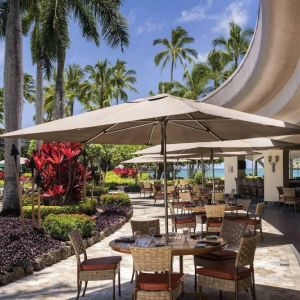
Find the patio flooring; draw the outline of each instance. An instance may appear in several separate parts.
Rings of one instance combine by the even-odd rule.
[[[276,300],[285,299],[293,300],[300,299],[300,267],[297,258],[298,253],[291,244],[290,237],[283,234],[268,222],[263,221],[264,239],[259,245],[256,253],[255,262],[255,267],[257,298],[267,300],[276,298]],[[76,261],[74,256],[41,271],[35,273],[8,285],[0,287],[0,299],[75,299],[76,293]],[[130,223],[127,223],[118,231],[98,243],[87,249],[88,256],[91,257],[113,255],[122,255],[121,269],[122,299],[131,299],[132,285],[130,282],[132,271],[132,261],[130,255],[117,253],[111,250],[108,245],[111,240],[122,236],[131,234]],[[164,211],[162,205],[153,206],[153,199],[140,199],[136,193],[132,197],[134,208],[134,213],[133,218],[138,219],[160,218],[162,231],[164,228],[164,224],[163,215]],[[84,299],[99,299],[104,300],[112,298],[112,285],[111,281],[98,281],[89,283],[86,295]],[[193,292],[193,257],[184,257],[185,291],[189,291]],[[207,290],[208,295],[208,299],[218,299],[219,296],[218,291]],[[250,292],[242,292],[239,299],[252,299]],[[224,299],[234,299],[232,293],[224,293]],[[174,271],[178,270],[178,260],[176,258]],[[196,299],[191,296],[186,296],[182,299]],[[267,216],[271,215],[266,213]]]

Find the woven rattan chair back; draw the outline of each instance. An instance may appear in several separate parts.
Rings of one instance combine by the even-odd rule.
[[[168,203],[169,211],[170,209],[171,216],[175,216],[176,213],[175,212],[174,207],[172,203]]]
[[[238,249],[240,244],[241,239],[245,231],[247,224],[242,222],[237,222],[224,219],[223,221],[221,230],[220,235],[224,240],[228,242],[228,243],[227,247],[234,250]]]
[[[133,235],[138,232],[141,234],[149,234],[149,228],[151,227],[155,227],[156,229],[156,234],[160,234],[160,223],[159,219],[155,219],[153,220],[131,220],[131,226]]]
[[[149,182],[144,182],[143,184],[145,189],[151,189],[151,183]]]
[[[172,266],[171,247],[162,247],[148,248],[142,247],[130,246],[130,250],[132,255],[135,271],[140,272],[171,272]]]
[[[280,186],[275,187],[277,188],[279,195],[283,195],[284,191],[283,193],[283,188],[284,187]]]
[[[208,218],[224,218],[224,216],[226,204],[222,204],[218,205],[205,205],[205,210],[207,219]]]
[[[243,205],[242,206],[245,211],[249,211],[251,204],[252,200],[250,199],[238,199],[237,202],[239,205]]]
[[[260,203],[257,203],[256,207],[255,216],[261,217],[263,212],[264,204],[264,202]]]
[[[289,197],[291,198],[296,196],[295,189],[293,188],[283,188],[283,193],[284,197]]]
[[[235,264],[236,267],[241,267],[251,265],[253,265],[256,247],[257,245],[257,236],[253,236],[249,237],[243,237],[241,240],[239,250],[238,250],[236,259]]]
[[[179,192],[179,197],[180,201],[190,201],[191,199],[191,197],[190,192]]]
[[[169,186],[167,186],[167,191],[168,195],[169,193],[173,193],[175,190],[175,186],[173,185]]]
[[[214,196],[214,200],[217,202],[225,200],[224,199],[224,193],[222,192],[215,192],[213,198]]]
[[[83,254],[84,254],[84,260],[88,259],[87,258],[85,248],[82,237],[79,231],[77,230],[72,230],[68,235],[69,238],[72,244],[78,263],[80,263],[80,255]]]
[[[201,191],[200,186],[198,184],[194,184],[192,190],[194,193],[199,194]]]

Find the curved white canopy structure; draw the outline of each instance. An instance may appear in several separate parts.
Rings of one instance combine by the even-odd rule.
[[[260,11],[253,41],[244,59],[234,74],[222,85],[216,90],[204,98],[205,102],[252,113],[256,113],[265,116],[272,117],[294,123],[300,123],[300,40],[300,0],[261,0]]]

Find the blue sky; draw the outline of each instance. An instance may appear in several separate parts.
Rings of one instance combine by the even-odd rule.
[[[98,49],[93,43],[85,41],[81,36],[80,30],[77,24],[70,20],[70,31],[71,45],[67,52],[66,64],[76,63],[84,66],[88,64],[95,64],[97,60],[106,58],[113,63],[119,58],[128,62],[128,67],[134,69],[137,73],[137,84],[138,94],[130,93],[130,99],[147,96],[150,90],[157,92],[158,81],[168,81],[170,77],[170,70],[168,66],[162,73],[160,67],[155,66],[153,58],[161,48],[157,46],[152,46],[153,39],[169,37],[172,29],[178,26],[184,27],[195,40],[193,47],[198,51],[198,61],[205,61],[207,53],[212,49],[211,42],[215,37],[228,34],[228,23],[233,20],[243,27],[255,27],[259,4],[258,0],[166,0],[162,1],[156,0],[125,0],[121,12],[129,19],[130,45],[123,53],[118,49],[112,49],[106,46],[104,41]],[[30,45],[28,38],[24,38],[23,46],[24,50],[24,71],[35,75],[35,69],[31,62]],[[25,103],[23,117],[23,127],[27,127],[33,124],[34,106]],[[3,86],[3,72],[4,44],[0,41],[0,86]],[[175,71],[174,78],[181,81],[182,69],[178,66]],[[77,105],[75,113],[81,113],[81,108]]]

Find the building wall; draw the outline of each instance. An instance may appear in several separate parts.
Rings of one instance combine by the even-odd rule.
[[[288,178],[287,179],[288,173],[288,166],[287,162],[288,158],[288,151],[276,150],[268,150],[263,152],[264,156],[264,201],[273,202],[278,202],[278,195],[277,186],[286,186]],[[276,155],[279,158],[276,164]]]
[[[224,190],[225,188],[225,193],[231,193],[232,189],[235,189],[236,191],[236,183],[235,178],[238,177],[238,160],[237,156],[233,156],[235,157],[225,157],[224,160],[224,169],[225,185]]]

